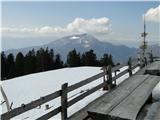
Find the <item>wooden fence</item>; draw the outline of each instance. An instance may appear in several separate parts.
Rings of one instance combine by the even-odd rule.
[[[69,86],[68,87],[68,83],[63,84],[61,88],[61,90],[59,90],[51,94],[47,95],[27,104],[24,104],[12,110],[1,115],[1,119],[4,120],[8,120],[25,112],[35,108],[58,97],[61,97],[61,105],[48,113],[36,119],[39,120],[45,120],[50,118],[59,113],[61,113],[61,118],[62,120],[66,120],[68,116],[67,113],[67,108],[75,104],[75,103],[89,95],[102,88],[104,88],[104,90],[107,88],[109,90],[113,88],[116,84],[116,79],[117,79],[127,73],[129,73],[130,77],[132,74],[132,70],[139,66],[139,65],[136,61],[136,64],[131,64],[131,58],[128,62],[128,69],[125,70],[117,74],[117,71],[121,68],[127,65],[127,64],[120,65],[115,67],[111,68],[111,66],[105,67],[103,67],[103,72],[100,73],[89,78],[79,82],[73,85]],[[103,78],[103,82],[100,84],[82,94],[73,99],[69,101],[68,100],[68,93],[94,81],[100,78]],[[112,72],[116,73],[114,77],[112,77]],[[107,76],[107,80],[106,78]]]

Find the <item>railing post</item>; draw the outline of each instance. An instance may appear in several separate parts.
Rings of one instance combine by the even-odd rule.
[[[114,71],[116,77],[117,74],[117,70]],[[116,87],[116,80],[115,78],[114,84]]]
[[[106,72],[108,72],[107,76],[108,80],[108,90],[111,90],[113,86],[112,83],[112,76],[111,65],[108,66],[108,71]]]
[[[108,87],[106,83],[106,79],[107,71],[106,66],[103,67],[103,72],[105,73],[103,77],[103,82],[105,85],[103,88],[103,90],[108,90]]]
[[[128,63],[128,68],[129,76],[132,76],[132,63],[131,58],[129,58]]]
[[[67,93],[68,83],[66,83],[62,85],[62,89],[61,98],[61,120],[66,120],[67,118]]]
[[[148,64],[147,59],[145,56],[144,59],[145,66]]]
[[[150,58],[150,62],[151,64],[154,60],[153,59],[153,54],[151,49]]]

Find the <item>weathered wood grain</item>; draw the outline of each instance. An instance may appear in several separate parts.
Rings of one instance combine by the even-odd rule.
[[[102,72],[98,74],[86,79],[79,82],[75,84],[68,87],[68,92],[70,92],[74,90],[87,84],[102,77],[107,74],[104,72]],[[127,65],[125,64],[124,64],[114,67],[111,69],[112,71],[113,72],[120,69],[121,68]]]
[[[77,102],[91,94],[99,89],[100,89],[106,85],[106,83],[102,83],[100,84],[86,92],[82,94],[68,102],[68,107],[69,107]]]
[[[68,116],[67,115],[67,97],[68,99],[67,95],[67,91],[68,83],[64,83],[66,84],[63,84],[61,90],[62,88],[61,97],[61,120],[66,120]]]
[[[61,112],[61,107],[57,107],[57,108],[42,116],[36,119],[37,120],[46,120],[52,117],[60,112]]]
[[[138,86],[135,90],[131,92],[129,96],[128,96],[122,101],[110,112],[109,113],[108,115],[114,117],[118,117],[123,119],[136,120],[137,115],[140,110],[145,103],[148,99],[150,97],[150,93],[151,94],[153,89],[157,84],[160,80],[160,77],[154,76],[149,76],[143,83]]]
[[[107,102],[110,103],[108,102],[113,100],[111,99],[113,99],[121,93],[119,92],[116,94],[115,94],[116,92],[115,91],[116,88],[117,90],[118,91],[122,89],[120,88],[126,89],[126,90],[130,88],[126,88],[122,87],[125,86],[125,85],[130,83],[131,80],[133,83],[134,84],[133,78],[135,77],[133,75],[132,77],[125,80],[117,86],[115,86],[117,87],[113,89],[115,90],[110,91],[111,92],[106,93],[100,97],[96,99],[85,107],[74,114],[67,119],[70,120],[82,120],[86,118],[88,116],[87,111],[98,107],[102,102],[106,101],[107,104]],[[128,86],[131,87],[132,87],[132,85]],[[143,75],[142,78],[144,78]],[[140,79],[141,83],[143,80],[141,81]],[[112,95],[113,94],[115,95]]]
[[[87,84],[102,77],[107,73],[102,72],[89,78],[79,82],[75,84],[68,87],[68,92],[72,91]]]
[[[120,68],[124,68],[122,67],[127,66],[127,64],[123,63],[125,64],[121,64],[112,68],[111,71],[114,72],[120,69]]]
[[[128,73],[128,69],[127,69],[123,71],[118,74],[111,79],[114,81],[122,76],[127,73]]]
[[[128,96],[129,96],[132,91],[134,90],[147,79],[148,75],[135,75],[137,76],[133,76],[126,80],[116,88],[105,96],[105,97],[102,98],[100,103],[95,104],[94,107],[88,110],[89,115],[91,113],[95,113],[95,117],[98,114],[107,114],[111,111],[122,101]]]

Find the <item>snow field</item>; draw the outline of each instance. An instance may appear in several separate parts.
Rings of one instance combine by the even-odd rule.
[[[99,67],[77,67],[75,68],[66,68],[44,72],[33,74],[28,75],[1,82],[3,88],[9,100],[10,104],[13,102],[13,107],[11,108],[15,108],[21,106],[21,104],[26,104],[43,96],[53,93],[53,92],[61,89],[61,85],[67,82],[69,86],[86,79],[103,71],[99,69],[102,69]],[[47,113],[60,106],[60,97],[57,98],[36,108],[13,118],[12,120],[33,120]],[[102,91],[102,89],[101,89],[83,99],[76,103],[72,106],[68,108],[68,114],[69,116],[76,112],[88,104],[95,99],[107,92],[108,91]],[[68,94],[68,99],[69,101],[79,95],[103,82],[103,77],[92,82],[73,91]],[[160,98],[160,82],[156,87],[153,92],[153,95],[156,99],[159,95]],[[129,77],[129,74],[126,74],[118,79],[117,80],[117,84],[119,84],[125,79]],[[60,114],[57,114],[57,115],[49,119],[52,120],[59,120],[61,119]],[[6,108],[5,104],[2,104],[0,108],[2,111],[2,113],[6,112]],[[50,109],[46,110],[44,106],[49,105]],[[136,72],[140,69],[138,67],[132,72],[134,73]],[[127,67],[127,66],[119,70],[122,71],[128,68]],[[1,102],[4,101],[2,97]],[[114,76],[114,72],[112,75]]]

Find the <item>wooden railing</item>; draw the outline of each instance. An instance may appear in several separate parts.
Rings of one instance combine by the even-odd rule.
[[[129,72],[130,77],[132,74],[132,70],[136,68],[139,64],[137,63],[133,65],[131,63],[131,59],[128,63],[128,68],[118,74],[117,73],[118,70],[123,67],[127,65],[127,64],[120,65],[112,68],[110,67],[112,66],[104,67],[103,68],[104,71],[87,79],[86,79],[75,84],[70,86],[68,86],[68,83],[63,84],[61,88],[61,90],[59,90],[53,93],[40,98],[30,103],[21,105],[21,107],[16,108],[12,110],[1,115],[1,119],[4,120],[8,120],[25,112],[35,108],[58,97],[61,97],[61,105],[48,113],[36,119],[39,120],[43,120],[48,119],[59,113],[61,113],[61,118],[62,120],[66,120],[68,116],[67,113],[67,108],[75,104],[75,103],[89,95],[102,88],[106,88],[104,90],[107,88],[109,90],[111,89],[116,85],[112,82],[116,83],[116,79],[117,79],[125,74]],[[103,77],[103,78],[104,81],[98,85],[73,99],[69,101],[68,100],[68,93],[94,81]],[[113,78],[112,76],[112,72],[115,72],[115,76]],[[107,80],[106,78],[107,76]]]

